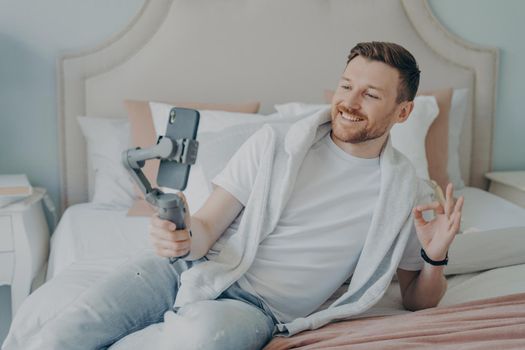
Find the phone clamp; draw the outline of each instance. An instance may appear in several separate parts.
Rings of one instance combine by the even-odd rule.
[[[183,138],[174,140],[166,136],[162,136],[157,139],[157,144],[148,148],[140,148],[128,149],[122,153],[122,163],[138,186],[141,191],[144,195],[146,201],[156,207],[160,219],[173,221],[178,229],[182,229],[186,228],[184,221],[186,211],[186,207],[181,197],[173,193],[165,193],[160,189],[152,187],[142,170],[147,160],[156,159],[171,161],[187,165],[194,165],[196,161],[199,143],[196,140]],[[179,259],[186,257],[189,253],[183,256],[174,258],[169,258],[171,264]]]

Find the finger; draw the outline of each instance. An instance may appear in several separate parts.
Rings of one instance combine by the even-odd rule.
[[[458,213],[461,214],[463,205],[464,203],[464,197],[462,196],[460,196],[456,202],[454,209],[454,213]]]
[[[460,196],[457,201],[455,205],[454,210],[450,218],[449,225],[449,230],[451,230],[453,226],[457,226],[455,231],[458,231],[460,226],[462,212],[461,212],[464,201],[464,197]]]
[[[455,202],[454,208],[451,214],[451,216],[455,214],[460,215],[461,215],[462,211],[462,209],[464,202],[464,197],[462,196],[460,196]]]
[[[167,225],[170,228],[162,227],[166,225],[156,226],[152,224],[149,225],[149,232],[156,232],[161,233],[161,232],[167,236],[172,235],[179,232],[187,231],[187,229],[176,230],[171,230],[171,225],[172,224],[175,226],[172,222],[170,225]]]
[[[188,230],[167,231],[167,230],[155,228],[156,227],[152,227],[150,230],[150,234],[155,237],[169,241],[174,242],[184,241],[190,239],[190,235]]]
[[[183,192],[181,191],[182,192],[178,192],[177,194],[183,201],[184,206],[186,210],[185,209],[184,222],[186,227],[189,227],[191,224],[191,218],[189,206],[186,198]]]
[[[158,256],[168,258],[170,257],[169,253],[164,250],[159,248],[160,249],[155,248],[155,252]]]
[[[174,252],[188,249],[190,247],[191,243],[189,240],[181,242],[176,243],[169,241],[158,239],[154,239],[152,243],[158,249],[166,249],[170,250]]]
[[[173,249],[169,250],[169,255],[170,253],[171,257],[179,257],[187,254],[189,251],[190,250],[189,247],[182,247],[178,249]]]
[[[172,223],[167,220],[162,219],[157,215],[159,214],[156,214],[152,216],[150,222],[151,226],[168,230],[171,230],[173,226],[171,225]]]
[[[445,210],[445,214],[448,218],[452,214],[452,210],[454,205],[453,191],[453,187],[452,183],[448,183],[446,190]]]
[[[449,233],[453,238],[459,231],[461,220],[461,216],[457,213],[455,213],[452,215],[453,219],[449,228]]]
[[[191,244],[191,240],[187,239],[189,240],[175,242],[168,240],[167,240],[151,235],[150,237],[151,243],[152,243],[154,247],[158,248],[176,250],[184,249],[188,248]]]
[[[186,208],[188,207],[187,199],[186,198],[182,191],[178,192],[177,194],[182,200]]]
[[[161,232],[151,232],[150,235],[150,239],[153,241],[159,241],[166,242],[170,244],[180,244],[185,243],[191,241],[191,240],[188,236],[182,237],[184,236],[178,237],[174,237],[166,235],[165,235]]]
[[[437,201],[435,201],[430,203],[416,206],[415,209],[420,212],[422,212],[428,210],[434,210],[439,214],[443,214],[443,206]]]
[[[415,223],[415,224],[419,226],[423,226],[428,222],[423,218],[422,213],[422,212],[417,210],[416,208],[413,208],[413,212]]]
[[[451,215],[448,220],[448,226],[447,230],[449,230],[446,232],[450,232],[455,221],[456,217],[455,213],[451,214]]]
[[[156,214],[151,217],[150,223],[155,227],[167,230],[172,231],[176,230],[176,226],[173,222],[159,218],[158,214]]]
[[[180,191],[176,193],[181,199],[183,199],[184,202],[186,202],[186,198],[183,192],[181,191]]]
[[[180,257],[186,255],[189,251],[189,249],[179,250],[175,250],[160,248],[156,248],[158,249],[155,249],[156,254],[162,257],[170,258],[173,257]]]

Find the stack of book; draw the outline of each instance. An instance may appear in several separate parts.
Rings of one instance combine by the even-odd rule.
[[[33,189],[28,180],[27,176],[24,174],[17,174],[15,175],[0,175],[0,208],[7,206],[13,203],[24,199],[32,194]]]

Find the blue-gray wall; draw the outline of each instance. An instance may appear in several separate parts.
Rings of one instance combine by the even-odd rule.
[[[57,114],[56,59],[61,52],[81,49],[94,46],[123,29],[140,9],[144,0],[44,0],[0,0],[0,174],[26,173],[32,185],[46,187],[55,202],[59,204],[59,179]]]
[[[92,47],[121,30],[138,11],[144,0],[0,0],[0,174],[13,173],[26,173],[33,185],[47,188],[55,202],[59,201],[59,180],[55,62],[60,52]],[[454,33],[474,43],[500,47],[501,54],[493,165],[496,170],[525,169],[525,137],[521,136],[525,128],[525,116],[521,104],[523,100],[523,89],[521,84],[525,79],[525,41],[522,36],[525,31],[522,16],[525,11],[525,0],[430,0],[430,4],[438,19]],[[0,287],[0,341],[9,321],[5,313],[8,309],[6,287]]]
[[[434,13],[444,26],[457,35],[471,42],[500,48],[500,59],[498,89],[493,148],[493,166],[495,170],[525,170],[525,138],[522,134],[525,130],[525,113],[522,104],[525,96],[522,84],[525,80],[525,40],[522,36],[525,32],[525,23],[523,15],[525,11],[525,1],[519,0],[429,0]]]
[[[133,16],[140,10],[144,0],[0,0],[0,174],[17,173],[26,173],[33,185],[47,188],[55,202],[59,202],[59,176],[57,130],[57,117],[55,63],[60,52],[81,49],[96,45],[124,28]],[[7,333],[10,322],[10,288],[3,285],[0,289],[0,345]]]
[[[143,0],[48,0],[44,1],[28,0],[0,0],[0,173],[26,173],[32,184],[47,188],[55,202],[59,202],[59,180],[55,62],[60,52],[90,47],[97,44],[122,29],[141,7]],[[496,170],[525,169],[525,139],[520,134],[525,128],[525,118],[521,108],[522,96],[521,83],[525,77],[525,41],[520,37],[525,28],[521,16],[525,11],[525,0],[431,0],[430,4],[437,17],[453,32],[471,42],[499,47],[501,51],[501,60],[494,146],[493,166]]]

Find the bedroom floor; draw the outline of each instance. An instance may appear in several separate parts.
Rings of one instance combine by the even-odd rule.
[[[2,344],[8,332],[11,321],[10,289],[10,286],[0,286],[0,311],[1,309],[0,316],[0,345]]]

